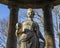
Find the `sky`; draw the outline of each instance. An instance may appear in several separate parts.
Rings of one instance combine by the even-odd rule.
[[[0,19],[1,19],[5,18],[9,16],[10,12],[8,8],[8,6],[0,4]]]
[[[9,18],[10,14],[10,10],[9,10],[8,6],[1,4],[0,5],[0,20],[5,18],[5,19]],[[23,9],[19,9],[18,14],[18,16],[25,16],[27,12],[26,13],[27,10],[25,8],[23,12]],[[42,16],[43,16],[42,11],[43,10],[38,10],[38,13]],[[53,18],[54,20],[56,19],[54,18]],[[57,39],[56,40],[58,43]],[[19,17],[18,19],[20,19]],[[21,13],[22,13],[22,14],[21,15]],[[23,13],[24,13],[24,14],[23,15]],[[53,15],[54,15],[54,14],[53,13]],[[55,23],[55,22],[54,21],[54,23]]]

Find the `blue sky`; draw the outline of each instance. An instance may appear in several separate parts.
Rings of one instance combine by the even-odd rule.
[[[5,18],[9,16],[10,12],[8,8],[8,6],[0,4],[0,19],[1,19]]]
[[[0,19],[4,19],[5,18],[7,19],[10,16],[10,10],[9,9],[8,6],[2,4],[0,4]],[[23,9],[19,9],[19,13],[18,13],[18,16],[22,16],[23,15],[24,16],[23,14],[25,14],[26,15],[26,12],[28,10],[24,9],[24,12]],[[42,16],[44,15],[42,14],[42,10],[38,10],[38,12]],[[55,18],[52,19],[55,20]],[[58,40],[56,39],[56,40]],[[22,13],[22,14],[21,14]],[[54,14],[53,14],[54,15]],[[55,23],[55,22],[54,22]],[[58,42],[58,41],[57,42]]]

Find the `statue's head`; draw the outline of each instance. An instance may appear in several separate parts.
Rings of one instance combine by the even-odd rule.
[[[32,8],[29,8],[27,12],[27,16],[31,18],[35,17],[34,16],[34,12]]]

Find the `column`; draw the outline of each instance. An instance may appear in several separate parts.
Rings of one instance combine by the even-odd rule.
[[[16,48],[17,46],[17,42],[16,44],[17,40],[15,34],[16,27],[15,26],[18,21],[18,13],[19,7],[18,9],[17,5],[13,4],[14,5],[10,4],[9,7],[10,11],[10,15],[9,26],[8,36],[7,43],[7,48]]]
[[[52,15],[52,6],[48,5],[46,5],[46,7],[45,5],[43,9],[44,13],[44,26],[45,36],[46,44],[46,48],[55,48],[55,44],[54,33],[53,28]]]

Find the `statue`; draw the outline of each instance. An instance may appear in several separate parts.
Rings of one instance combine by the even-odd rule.
[[[40,38],[44,41],[45,41],[40,31],[39,32],[39,27],[37,23],[33,21],[34,16],[34,12],[33,9],[29,8],[27,12],[28,20],[23,22],[19,24],[17,22],[16,27],[16,33],[15,33],[18,39],[18,45],[19,47],[17,48],[40,48],[40,45],[39,42],[40,44],[39,39]]]

